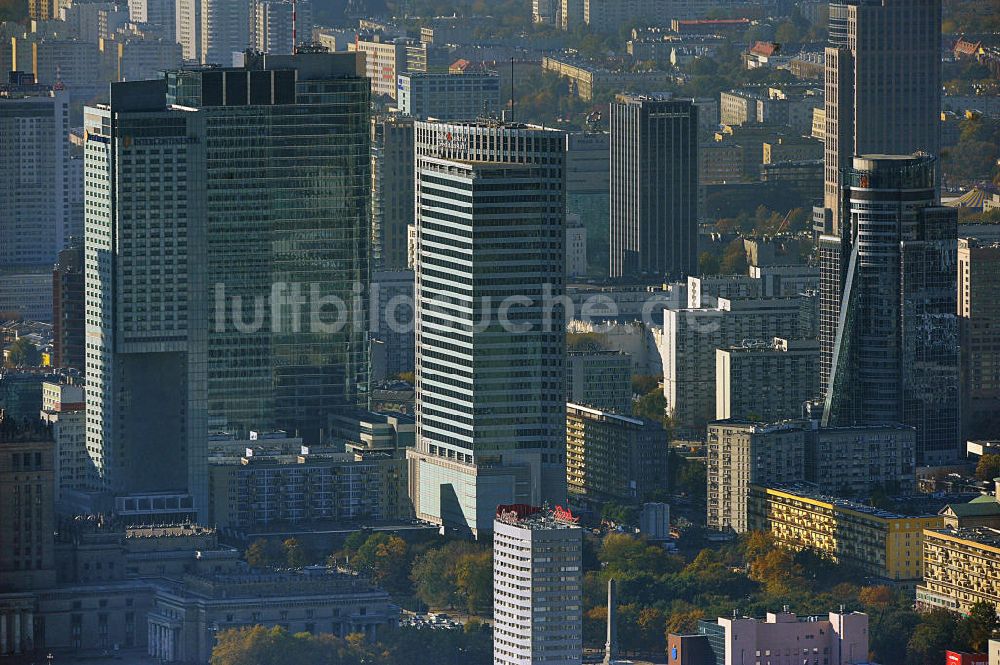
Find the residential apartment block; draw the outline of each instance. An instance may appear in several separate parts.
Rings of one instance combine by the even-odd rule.
[[[744,340],[736,346],[716,349],[716,416],[717,420],[750,418],[764,422],[773,422],[802,416],[802,403],[815,397],[819,388],[818,373],[819,346],[815,340],[789,340],[776,337],[771,340]]]
[[[654,491],[666,489],[669,453],[669,442],[667,433],[660,424],[647,419],[625,416],[569,402],[567,406],[566,461],[567,491],[577,499],[597,503],[608,501],[634,502],[642,500]]]
[[[890,583],[919,580],[922,576],[923,530],[940,529],[943,521],[940,515],[906,515],[871,507],[866,504],[820,493],[816,485],[796,484],[769,486],[751,486],[748,508],[750,530],[769,532],[779,546],[794,550],[809,550],[836,562],[846,564],[871,576]]]

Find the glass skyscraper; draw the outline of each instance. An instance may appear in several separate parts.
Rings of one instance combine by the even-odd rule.
[[[849,215],[843,219],[849,248],[844,291],[833,354],[832,370],[823,419],[825,425],[867,425],[902,423],[916,428],[916,453],[918,465],[938,465],[953,461],[959,454],[957,286],[957,210],[939,206],[935,184],[935,158],[924,155],[903,156],[873,155],[856,157],[846,178],[843,208]]]
[[[102,469],[106,490],[135,492],[188,489],[203,507],[205,440],[210,430],[234,431],[284,429],[311,441],[318,440],[330,412],[364,400],[369,242],[369,85],[354,54],[300,54],[292,56],[248,56],[244,67],[168,72],[163,80],[113,84],[110,106],[87,110],[87,202],[88,333],[101,341],[88,349],[87,380],[97,387],[88,408],[90,446],[96,458],[128,460],[126,467]],[[126,345],[128,325],[149,327],[152,320],[165,330],[151,331],[134,350]],[[122,427],[122,419],[133,420],[144,436]],[[174,470],[187,465],[186,487]],[[158,389],[168,397],[137,399]]]

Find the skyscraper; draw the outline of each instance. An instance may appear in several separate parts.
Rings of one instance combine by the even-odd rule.
[[[826,131],[824,166],[824,209],[815,211],[821,236],[819,243],[821,267],[821,385],[825,390],[829,376],[843,283],[843,272],[849,251],[839,246],[844,234],[841,218],[847,216],[842,204],[843,173],[851,168],[855,154],[911,154],[919,150],[937,156],[940,148],[941,0],[854,0],[830,3],[829,42],[825,55],[826,79],[825,109]]]
[[[932,465],[950,462],[958,455],[958,333],[956,311],[957,210],[939,206],[935,180],[935,157],[927,156],[868,155],[855,158],[844,188],[844,244],[849,251],[844,278],[844,287],[822,424],[839,425],[904,423],[917,429],[917,464]]]
[[[250,0],[195,0],[201,4],[200,16],[201,22],[201,63],[206,64],[216,64],[227,67],[233,64],[233,54],[244,51],[251,45],[250,32]]]
[[[201,510],[205,500],[205,444],[209,428],[239,431],[285,429],[315,442],[331,410],[355,405],[365,377],[365,304],[355,286],[367,287],[369,203],[368,85],[353,54],[302,54],[251,58],[244,67],[169,72],[163,80],[112,84],[110,105],[86,109],[86,259],[87,307],[88,442],[105,489],[118,493],[188,490]]]
[[[410,458],[410,492],[418,518],[467,530],[476,535],[490,531],[498,504],[557,502],[565,499],[565,310],[560,298],[564,291],[565,135],[558,131],[501,123],[457,124],[417,122],[416,137],[418,262],[416,274],[417,406],[417,442]]]
[[[255,48],[262,52],[274,54],[289,54],[294,51],[293,40],[293,30],[296,34],[295,41],[299,44],[311,41],[312,18],[311,3],[306,0],[302,0],[293,3],[293,0],[253,0],[252,9],[252,41]]]
[[[407,227],[414,222],[414,124],[412,119],[398,116],[386,117],[373,117],[371,126],[372,216],[372,256],[373,270],[395,272],[407,270]]]
[[[996,296],[996,286],[1000,281],[1000,242],[973,238],[959,239],[958,252],[958,311],[960,331],[963,432],[962,440],[991,437],[1000,423],[1000,351],[996,344],[997,331],[1000,327],[1000,301]]]
[[[610,107],[611,157],[610,277],[644,279],[659,283],[665,280],[682,279],[697,271],[698,173],[698,111],[691,100],[621,95]]]
[[[84,256],[82,239],[73,239],[72,245],[59,252],[58,260],[52,274],[53,328],[53,349],[52,366],[60,368],[73,368],[83,372],[85,357],[85,344],[84,323],[85,319],[84,296]]]
[[[59,87],[35,84],[33,75],[11,71],[9,79],[0,84],[0,135],[6,140],[0,141],[0,193],[0,270],[19,270],[39,268],[50,271],[63,244],[69,193],[66,181],[68,165],[69,92]]]

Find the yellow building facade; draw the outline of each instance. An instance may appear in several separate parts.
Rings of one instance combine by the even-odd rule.
[[[990,603],[1000,611],[1000,530],[983,527],[952,529],[926,530],[923,535],[924,581],[917,588],[917,604],[925,608],[944,608],[967,615],[974,604],[983,601]]]
[[[923,537],[924,530],[942,528],[942,517],[938,515],[906,516],[843,499],[815,494],[806,487],[770,487],[752,486],[748,510],[751,529],[770,533],[779,545],[796,551],[807,549],[838,562],[856,566],[870,575],[892,582],[918,581],[922,575]]]

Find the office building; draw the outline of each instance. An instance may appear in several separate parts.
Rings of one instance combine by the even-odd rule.
[[[621,96],[610,107],[611,144],[611,204],[610,277],[642,279],[659,282],[681,279],[697,272],[698,170],[698,111],[691,101],[656,97]]]
[[[398,116],[376,116],[372,118],[371,133],[372,215],[372,270],[396,272],[412,269],[407,264],[407,227],[414,222],[414,127],[412,119]]]
[[[830,612],[828,616],[797,617],[794,613],[784,612],[768,613],[764,619],[746,617],[718,618],[715,622],[700,620],[698,627],[699,634],[705,635],[714,658],[708,662],[729,663],[755,662],[762,654],[786,654],[792,662],[825,662],[831,665],[863,665],[868,663],[869,633],[867,614],[856,612]]]
[[[288,0],[253,0],[251,11],[252,31],[251,38],[254,48],[261,52],[275,54],[290,54],[294,52],[294,47],[311,41],[312,21],[312,4],[307,0],[296,1]],[[293,45],[293,30],[295,34]]]
[[[912,582],[922,577],[923,529],[942,529],[942,517],[936,514],[901,514],[844,498],[821,494],[815,485],[797,484],[770,486],[751,486],[748,508],[750,530],[768,532],[777,545],[794,551],[807,550],[888,583]]]
[[[416,273],[416,359],[417,448],[410,452],[410,492],[418,518],[477,533],[490,531],[497,504],[561,502],[565,499],[565,313],[558,299],[564,292],[565,186],[565,135],[558,131],[513,124],[487,123],[456,124],[417,122],[416,129],[418,263]]]
[[[25,591],[43,588],[55,584],[55,545],[53,536],[55,525],[53,493],[55,488],[55,476],[52,438],[46,428],[36,421],[16,422],[13,417],[0,415],[0,541],[6,544],[0,548],[0,576],[7,591]],[[0,627],[6,629],[6,616],[0,615]],[[15,648],[21,649],[15,636]],[[26,626],[24,636],[29,634]]]
[[[50,271],[40,268],[29,272],[13,271],[0,271],[0,313],[4,314],[5,319],[17,319],[46,322],[50,321],[52,316],[52,288]]]
[[[904,494],[913,492],[915,487],[914,448],[915,433],[912,428],[888,425],[884,426],[831,428],[820,427],[815,421],[795,420],[766,424],[735,420],[713,422],[708,425],[708,522],[710,527],[722,530],[731,529],[739,533],[747,530],[747,503],[751,485],[771,486],[806,481],[815,485],[818,492],[845,497],[868,497],[875,488]]]
[[[803,308],[803,303],[812,300],[806,297],[729,299],[720,296],[715,307],[664,310],[664,329],[660,344],[660,353],[663,362],[664,390],[668,412],[677,428],[698,438],[702,436],[706,423],[716,418],[717,349],[731,348],[746,339],[809,339],[814,314],[811,307]]]
[[[128,0],[128,5],[130,21],[140,24],[152,29],[158,34],[172,41],[176,39],[177,0]]]
[[[202,32],[202,0],[175,0],[175,39],[182,47],[182,55],[185,61],[196,63],[201,62]]]
[[[806,480],[819,486],[821,492],[844,497],[868,497],[875,488],[902,494],[912,493],[916,487],[916,443],[918,435],[914,428],[901,425],[880,425],[845,427],[810,427],[802,429],[806,436]]]
[[[59,252],[59,258],[52,272],[52,366],[70,368],[82,372],[84,360],[84,332],[83,245],[82,238],[73,239],[71,246]]]
[[[631,371],[631,358],[628,354],[615,350],[601,350],[585,351],[568,351],[566,362],[566,401],[625,415],[631,414],[632,402]]]
[[[339,325],[329,303],[352,301],[355,285],[367,283],[369,218],[368,87],[355,56],[346,54],[301,54],[294,56],[260,56],[245,67],[170,72],[164,80],[113,84],[110,105],[86,109],[87,153],[87,219],[86,244],[87,313],[88,441],[104,489],[117,493],[189,491],[202,511],[207,499],[204,447],[209,425],[244,432],[257,428],[299,431],[308,443],[317,440],[330,411],[357,404],[359,386],[365,385],[366,303],[359,301],[360,320]],[[316,237],[337,237],[338,243],[315,243]],[[296,133],[282,130],[294,118]]]
[[[494,585],[494,662],[499,665],[573,665],[582,663],[583,646],[582,637],[583,609],[582,586],[582,532],[569,512],[560,508],[550,510],[521,505],[502,505],[497,507],[494,525],[493,573]]]
[[[354,454],[375,453],[382,453],[392,457],[403,458],[407,449],[412,448],[415,443],[415,419],[411,416],[396,412],[378,412],[359,410],[357,411],[332,414],[329,420],[330,441],[333,446]]]
[[[735,418],[772,422],[799,417],[804,402],[814,398],[818,390],[818,343],[814,340],[792,340],[774,338],[770,340],[744,340],[734,346],[716,349],[715,371],[716,404],[715,419],[720,420]]]
[[[566,444],[567,490],[576,499],[596,503],[611,501],[633,502],[642,501],[655,491],[665,489],[669,454],[669,442],[667,433],[660,424],[648,419],[626,416],[570,402],[567,406]]]
[[[824,425],[904,423],[917,429],[917,463],[924,465],[944,464],[957,458],[959,451],[959,376],[956,269],[957,211],[938,206],[933,156],[878,156],[856,157],[844,191],[844,209],[850,211],[853,238],[844,276],[844,290],[823,417]]]
[[[31,75],[20,72],[11,72],[9,81],[0,86],[0,134],[8,139],[0,143],[0,180],[6,185],[0,189],[0,208],[3,212],[3,222],[0,226],[0,266],[4,272],[41,268],[50,270],[63,246],[69,193],[66,180],[68,167],[69,93],[60,86],[37,85]]]
[[[587,252],[588,232],[579,215],[568,214],[566,229],[566,278],[586,276],[588,267]]]
[[[928,609],[941,608],[968,616],[973,605],[979,602],[985,602],[1000,609],[1000,530],[987,527],[964,527],[960,528],[928,529],[923,532],[923,582],[917,586],[916,593],[917,606]]]
[[[368,522],[398,522],[410,519],[412,514],[407,493],[406,460],[383,453],[359,454],[326,450],[313,446],[296,448],[287,446],[276,448],[270,439],[253,440],[239,455],[210,456],[208,462],[210,503],[209,520],[218,527],[238,531],[284,528],[306,529],[320,525],[341,525]]]
[[[608,246],[610,205],[610,179],[609,175],[610,153],[610,135],[605,132],[590,131],[567,133],[566,138],[566,199],[567,213],[578,216],[586,232],[588,248],[593,247],[593,253],[588,253],[588,264],[592,262],[602,275],[607,268],[606,255]]]
[[[200,63],[205,64],[214,64],[228,67],[234,64],[234,54],[241,53],[251,46],[250,32],[251,22],[250,0],[194,0],[200,2],[201,36]]]
[[[958,310],[961,357],[960,366],[962,425],[962,440],[994,436],[1000,427],[1000,349],[996,348],[1000,323],[1000,306],[993,294],[996,284],[1000,283],[1000,242],[979,240],[975,238],[961,238],[958,242]]]
[[[372,308],[376,308],[370,317],[372,346],[370,352],[370,377],[373,382],[397,377],[403,373],[413,372],[415,367],[414,300],[414,273],[408,269],[395,272],[373,271],[371,278]]]
[[[845,187],[841,174],[851,168],[853,156],[865,154],[910,154],[919,150],[935,156],[939,154],[939,129],[941,101],[941,0],[879,0],[874,2],[833,2],[830,7],[829,40],[825,56],[826,76],[825,206],[831,213],[830,234],[839,237],[849,215],[840,194]]]
[[[182,65],[182,47],[171,39],[150,33],[122,30],[117,33],[114,40],[105,40],[101,42],[101,57],[106,79],[113,81],[132,81],[156,78],[161,72],[178,68]]]
[[[408,116],[423,120],[430,118],[449,121],[470,121],[482,117],[499,116],[502,109],[499,74],[481,71],[471,71],[459,74],[415,72],[398,75],[397,105],[400,111]]]
[[[823,273],[821,303],[821,389],[828,388],[851,241],[842,194],[846,186],[842,175],[851,169],[853,156],[865,154],[910,154],[919,150],[937,156],[940,151],[941,67],[941,0],[880,0],[873,2],[831,2],[829,10],[829,44],[825,51],[824,205],[814,213],[820,237],[820,263]]]
[[[62,36],[45,36],[41,34],[30,34],[24,37],[16,36],[10,38],[9,48],[11,55],[11,65],[14,69],[31,74],[39,84],[56,87],[63,86],[74,100],[91,97],[107,90],[107,82],[102,76],[99,41],[90,42],[75,38],[66,38]]]
[[[93,466],[86,447],[84,388],[79,385],[51,382],[44,382],[42,386],[42,408],[39,418],[49,426],[54,444],[53,452],[55,484],[54,500],[58,505],[65,490],[86,490],[94,486]]]

